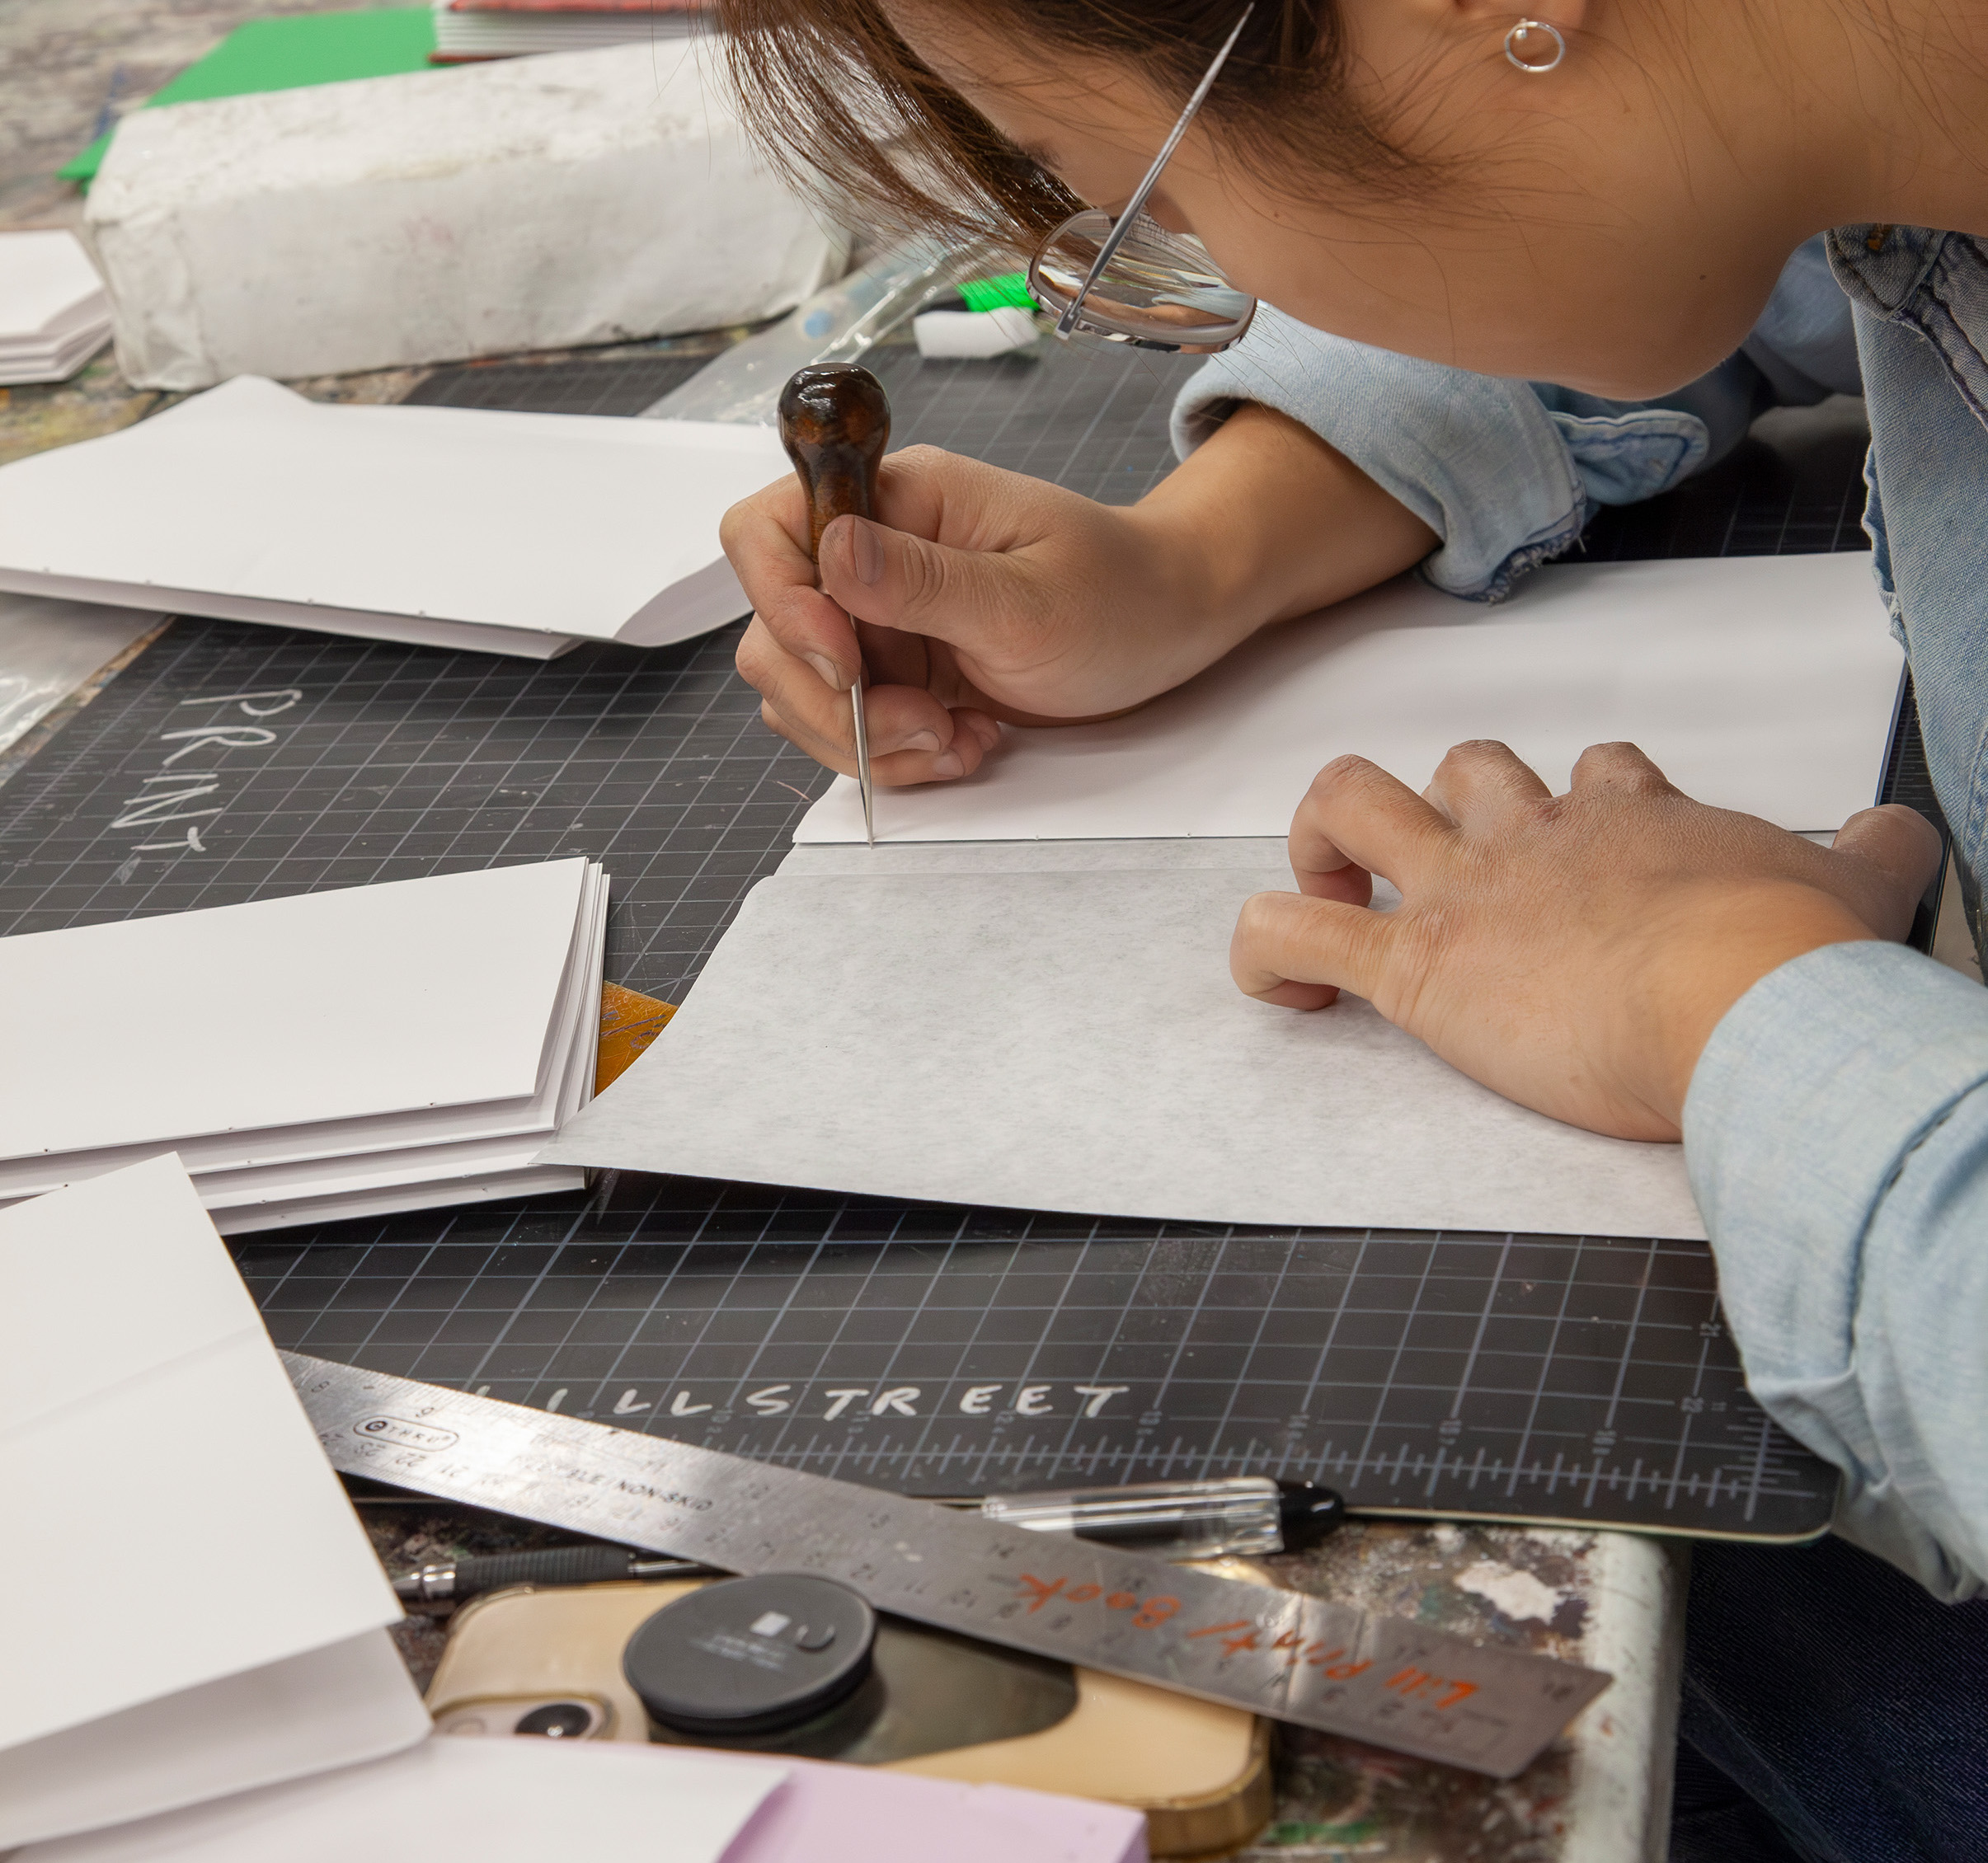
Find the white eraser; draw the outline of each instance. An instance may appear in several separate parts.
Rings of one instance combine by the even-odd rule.
[[[989,359],[1031,346],[1040,334],[1030,313],[1017,307],[1004,306],[984,312],[938,311],[928,312],[913,319],[913,331],[921,357],[974,359]]]

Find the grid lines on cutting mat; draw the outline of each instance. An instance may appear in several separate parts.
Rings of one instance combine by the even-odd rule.
[[[1363,1504],[1766,1532],[1818,1531],[1828,1519],[1834,1477],[1773,1428],[1746,1396],[1702,1246],[1603,1239],[1294,1234],[942,1207],[621,1174],[579,1195],[439,1210],[238,1240],[233,1246],[282,1345],[599,1415],[924,1492],[1276,1467],[1323,1474]],[[738,629],[654,652],[594,644],[543,664],[206,621],[178,621],[0,791],[0,934],[583,852],[613,876],[607,974],[629,987],[678,1001],[754,880],[774,870],[825,772],[761,726],[758,698],[731,669]],[[1122,503],[1166,471],[1166,406],[1191,363],[1140,357],[929,365],[901,348],[872,359],[892,388],[900,440],[944,443]],[[1784,547],[1821,533],[1788,514],[1852,509],[1846,486],[1823,486],[1753,444],[1715,470],[1729,509],[1708,552]],[[533,408],[595,412],[654,391],[603,364],[546,365],[532,373]],[[1677,554],[1681,520],[1656,500],[1609,542],[1610,513],[1590,533],[1610,556]],[[281,1039],[279,1005],[221,1039]],[[1405,1289],[1365,1266],[1420,1249]],[[186,755],[188,720],[236,733]],[[1076,1386],[1126,1386],[1085,1418]],[[783,1382],[788,1410],[768,1415],[749,1400]],[[486,398],[500,371],[458,371]],[[195,833],[201,851],[141,851]],[[432,378],[434,401],[471,392]]]
[[[1777,1433],[1746,1396],[1720,1321],[1708,1253],[1693,1244],[1585,1238],[1140,1226],[628,1177],[491,1232],[422,1233],[408,1218],[336,1246],[269,1236],[237,1244],[237,1259],[280,1346],[854,1479],[928,1493],[1259,1472],[1327,1480],[1363,1507],[1518,1513],[1770,1534],[1812,1532],[1826,1522],[1834,1481]]]
[[[625,417],[637,415],[658,398],[681,386],[709,362],[710,357],[666,354],[619,358],[609,368],[595,362],[471,364],[433,371],[403,397],[407,404],[489,410]]]
[[[793,824],[828,774],[768,732],[730,664],[738,630],[656,652],[590,645],[546,665],[223,623],[181,622],[145,657],[142,679],[116,682],[56,740],[61,758],[35,760],[7,789],[0,833],[0,932],[16,933],[584,852],[607,861],[612,878],[609,974],[630,987],[672,1000],[686,988],[750,885],[775,863]],[[171,814],[129,822],[131,802],[184,793],[202,853],[142,854],[138,848],[182,829]],[[190,718],[251,736],[251,742],[205,746],[186,785],[162,766]],[[257,718],[203,702],[202,695],[263,693]]]

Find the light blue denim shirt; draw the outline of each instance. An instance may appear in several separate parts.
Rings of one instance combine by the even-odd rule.
[[[1829,947],[1790,962],[1756,984],[1719,1023],[1693,1077],[1684,1127],[1691,1177],[1718,1254],[1722,1296],[1755,1395],[1782,1424],[1847,1474],[1839,1530],[1954,1600],[1988,1593],[1988,993],[1900,946],[1862,944]],[[1829,236],[1829,258],[1852,303],[1873,438],[1866,472],[1876,575],[1910,657],[1931,775],[1950,825],[1977,947],[1988,805],[1988,246],[1971,237],[1913,228],[1851,227]]]
[[[1557,386],[1481,377],[1319,332],[1266,306],[1243,343],[1213,359],[1188,382],[1173,411],[1175,447],[1184,457],[1241,401],[1273,406],[1312,428],[1428,523],[1444,542],[1421,568],[1434,587],[1467,598],[1497,601],[1525,571],[1572,547],[1598,505],[1632,504],[1665,490],[1729,452],[1758,413],[1774,405],[1810,405],[1835,392],[1859,392],[1849,303],[1832,280],[1820,237],[1799,250],[1784,270],[1770,303],[1741,351],[1687,387],[1652,402],[1613,402]]]
[[[1845,1473],[1838,1530],[1951,1600],[1988,1592],[1988,992],[1902,947],[1868,943],[1828,947],[1790,962],[1757,983],[1721,1021],[1695,1071],[1684,1118],[1687,1161],[1717,1256],[1723,1302],[1756,1397],[1782,1426]],[[1647,405],[1607,404],[1549,387],[1478,378],[1344,342],[1274,314],[1191,380],[1176,409],[1176,443],[1186,450],[1243,399],[1276,406],[1314,429],[1430,523],[1444,541],[1423,571],[1439,589],[1495,600],[1520,573],[1571,545],[1593,507],[1664,490],[1735,443],[1760,406],[1856,390],[1859,359],[1874,437],[1867,474],[1876,573],[1911,659],[1932,775],[1956,838],[1971,922],[1977,927],[1988,805],[1988,245],[1957,236],[1904,228],[1854,228],[1801,249],[1741,354],[1678,395]]]

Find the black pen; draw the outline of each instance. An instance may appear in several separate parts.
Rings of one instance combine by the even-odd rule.
[[[1055,1532],[1176,1560],[1262,1556],[1310,1546],[1342,1524],[1346,1510],[1342,1496],[1314,1483],[1237,1477],[1206,1481],[1150,1484],[942,1499],[939,1505],[978,1512],[989,1520],[1032,1531]],[[613,1546],[577,1546],[469,1557],[423,1566],[392,1579],[396,1593],[406,1601],[458,1602],[509,1586],[573,1584],[698,1576],[712,1568]]]

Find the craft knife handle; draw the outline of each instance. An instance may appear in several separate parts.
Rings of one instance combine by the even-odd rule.
[[[811,556],[817,561],[821,535],[832,520],[847,514],[868,519],[875,516],[879,471],[891,431],[891,412],[885,389],[872,373],[854,364],[826,364],[804,367],[789,379],[778,401],[778,415],[779,434],[808,501]],[[874,846],[873,788],[867,741],[862,673],[860,667],[850,693],[859,786],[867,842]]]
[[[516,1585],[559,1586],[635,1579],[642,1580],[707,1574],[709,1569],[695,1562],[656,1558],[625,1547],[583,1546],[465,1557],[446,1562],[429,1564],[392,1579],[394,1591],[402,1600],[412,1602],[455,1602]]]

